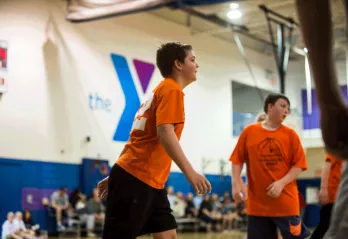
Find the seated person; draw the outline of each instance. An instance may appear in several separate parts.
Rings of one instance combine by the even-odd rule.
[[[41,227],[37,224],[34,224],[32,217],[31,211],[29,209],[25,209],[23,216],[23,221],[26,229],[29,230],[33,230],[38,237],[39,233],[39,230],[37,230]]]
[[[246,206],[244,202],[240,202],[237,206],[238,218],[239,216],[240,221],[244,224],[246,224],[247,221]]]
[[[227,190],[226,193],[225,191],[223,197],[220,198],[220,202],[223,204],[226,202],[231,202],[231,199],[230,194]]]
[[[212,207],[211,216],[216,223],[216,230],[219,231],[221,230],[221,226],[222,212],[222,205],[220,201],[219,200],[218,194],[214,193],[211,198]]]
[[[53,193],[51,196],[51,206],[55,211],[56,218],[57,224],[57,229],[58,231],[65,230],[65,228],[62,223],[62,217],[63,215],[67,215],[67,211],[69,207],[69,201],[68,196],[64,187],[62,187],[57,191],[53,192]]]
[[[69,201],[71,208],[75,210],[77,206],[78,203],[82,201],[85,201],[86,197],[84,194],[82,194],[80,189],[78,188],[77,187],[74,191],[73,190],[69,196]]]
[[[232,201],[229,199],[225,199],[224,202],[222,211],[223,219],[223,229],[229,231],[237,227],[237,222],[238,218],[237,209],[236,203]]]
[[[176,197],[174,194],[174,188],[172,186],[168,186],[167,189],[167,194],[171,209],[173,208],[175,199]]]
[[[13,212],[9,212],[7,215],[7,220],[3,223],[2,228],[2,234],[1,239],[10,239],[15,237],[11,236],[16,232],[16,228],[14,222],[14,214]]]
[[[204,221],[207,225],[206,226],[206,231],[209,232],[210,232],[212,228],[212,224],[215,224],[215,221],[212,216],[212,203],[209,194],[206,194],[201,204],[199,212],[199,218]]]
[[[97,222],[101,224],[103,227],[105,216],[105,208],[101,200],[98,196],[98,191],[96,187],[93,191],[92,196],[93,197],[88,200],[85,210],[86,209],[85,213],[81,215],[81,220],[83,221],[87,221],[87,225],[88,237],[97,237],[94,233],[95,227],[95,223]]]
[[[195,205],[193,201],[193,195],[192,193],[188,193],[186,199],[186,200],[185,217],[188,218],[194,218],[198,216],[198,210]]]
[[[18,212],[20,211],[16,212],[15,217],[13,221],[15,228],[15,235],[19,237],[20,238],[25,238],[29,239],[33,238],[34,234],[35,234],[33,230],[31,229],[27,229],[24,223],[23,218],[22,212]]]
[[[174,205],[172,206],[173,214],[176,218],[183,218],[185,215],[186,203],[183,199],[183,194],[180,192],[178,192],[174,201]]]

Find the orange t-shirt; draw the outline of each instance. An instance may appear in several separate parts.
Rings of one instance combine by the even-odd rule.
[[[267,189],[269,185],[285,176],[292,167],[302,168],[303,170],[307,170],[307,164],[305,158],[305,154],[298,136],[295,131],[282,124],[277,130],[271,131],[264,129],[260,122],[249,125],[242,131],[237,144],[230,158],[233,164],[242,166],[245,162],[247,166],[248,187],[247,214],[255,216],[268,216],[272,217],[293,216],[300,215],[298,190],[296,180],[286,185],[278,198],[273,198],[267,195]]]
[[[342,161],[340,160],[335,159],[334,157],[328,154],[326,156],[326,161],[331,162],[331,169],[328,180],[328,199],[327,203],[334,203],[336,199],[337,193],[339,186],[341,178],[342,166]]]
[[[129,139],[125,146],[125,151],[120,157],[116,163],[126,171],[135,177],[152,187],[158,189],[163,189],[169,175],[172,161],[161,144],[157,135],[157,126],[164,124],[175,124],[175,132],[179,140],[180,139],[184,124],[185,119],[184,112],[184,94],[180,86],[172,79],[166,78],[155,88],[147,101],[141,105],[135,117]]]

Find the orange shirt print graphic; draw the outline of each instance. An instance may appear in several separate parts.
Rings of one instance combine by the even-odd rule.
[[[260,142],[257,149],[258,153],[258,158],[259,160],[262,164],[264,170],[269,171],[276,172],[280,170],[277,163],[285,161],[284,160],[284,155],[282,151],[282,147],[280,142],[276,139],[272,137],[266,137],[265,139]]]
[[[230,158],[231,163],[242,166],[245,163],[247,167],[248,186],[247,213],[253,216],[264,216],[279,217],[299,215],[300,211],[299,206],[298,189],[295,179],[284,187],[279,197],[275,198],[269,197],[267,188],[273,183],[284,177],[292,167],[300,168],[303,170],[307,170],[307,165],[304,152],[299,138],[295,131],[283,125],[276,130],[271,131],[264,129],[260,123],[255,123],[247,126],[241,134]]]

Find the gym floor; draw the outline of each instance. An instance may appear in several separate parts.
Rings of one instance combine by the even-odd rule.
[[[245,233],[237,231],[231,231],[233,232],[221,233],[179,233],[178,235],[178,239],[243,239],[245,235]],[[139,237],[139,239],[152,239],[152,237],[150,236],[141,236],[143,237]],[[61,237],[59,239],[72,239],[71,237],[67,238]],[[57,239],[59,238],[49,238],[52,239]],[[85,238],[88,239],[93,239],[91,238]]]
[[[231,231],[233,232],[221,233],[184,233],[178,234],[178,239],[225,239],[229,238],[234,239],[243,239],[245,235],[245,233],[237,231]],[[142,236],[141,239],[150,239],[153,237],[149,236]]]

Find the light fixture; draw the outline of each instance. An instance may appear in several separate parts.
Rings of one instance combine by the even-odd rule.
[[[242,15],[242,13],[238,10],[232,10],[227,13],[227,17],[230,19],[237,19],[241,17]]]
[[[231,9],[238,9],[239,8],[239,4],[237,3],[231,3],[230,6]]]
[[[305,53],[308,53],[308,49],[306,48],[303,49]]]

